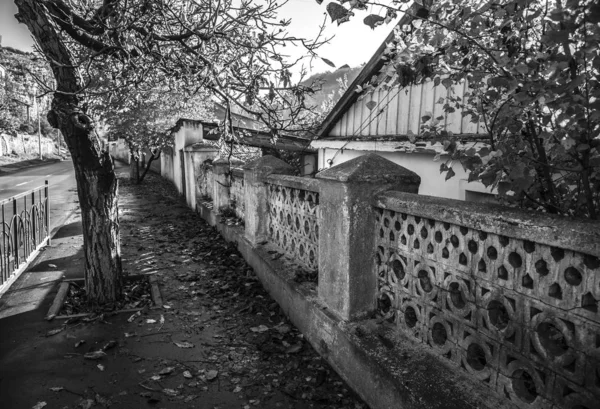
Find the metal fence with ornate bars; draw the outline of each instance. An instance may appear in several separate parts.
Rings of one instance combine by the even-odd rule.
[[[0,241],[0,290],[5,289],[8,284],[32,259],[40,248],[50,242],[49,191],[49,185],[47,180],[44,185],[4,200],[0,201],[2,222],[2,237]]]

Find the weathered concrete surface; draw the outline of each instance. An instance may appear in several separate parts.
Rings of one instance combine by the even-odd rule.
[[[199,142],[186,147],[184,150],[185,164],[185,173],[190,176],[186,180],[186,202],[191,209],[195,209],[199,196],[201,196],[200,189],[202,185],[203,181],[198,179],[202,177],[200,170],[205,161],[214,159],[218,154],[218,149],[212,146],[202,142]]]
[[[374,206],[418,216],[437,220],[510,237],[517,237],[521,239],[589,254],[600,258],[600,222],[579,220],[511,208],[499,205],[483,204],[413,194],[396,191],[389,191],[376,197],[372,202]]]
[[[373,153],[369,153],[343,163],[318,173],[316,177],[322,179],[333,180],[343,182],[368,182],[381,183],[385,182],[405,186],[412,186],[407,191],[415,188],[415,184],[417,191],[421,180],[417,174],[379,155]]]
[[[276,184],[293,188],[304,190],[319,192],[321,183],[318,179],[289,175],[271,174],[266,179],[268,183]]]
[[[267,199],[267,187],[265,183],[268,175],[275,174],[285,174],[289,175],[293,174],[293,169],[290,165],[271,155],[267,155],[250,162],[243,166],[245,182],[245,196],[246,200],[245,207],[245,237],[254,245],[265,240],[267,236],[267,218],[268,214]]]
[[[349,323],[341,320],[319,301],[314,285],[296,282],[289,266],[283,259],[273,260],[269,252],[272,248],[268,245],[256,246],[243,237],[243,229],[216,222],[212,223],[228,241],[236,243],[239,251],[256,272],[262,284],[313,346],[369,405],[373,409],[401,408],[408,409],[514,409],[513,405],[504,401],[493,391],[484,388],[444,363],[424,348],[407,339],[389,334],[390,329],[371,320]]]
[[[374,311],[376,304],[377,276],[371,273],[374,250],[374,213],[370,203],[373,196],[378,193],[390,189],[395,189],[417,193],[420,179],[416,174],[375,154],[368,154],[319,173],[316,178],[321,181],[320,191],[327,193],[320,196],[319,259],[319,296],[331,309],[343,319],[348,320],[364,317]]]
[[[212,161],[214,175],[213,196],[213,204],[215,209],[219,211],[226,209],[230,207],[230,177],[231,167],[244,165],[242,161],[235,159],[220,158]]]

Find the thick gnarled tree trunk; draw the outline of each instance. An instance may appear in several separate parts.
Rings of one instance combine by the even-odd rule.
[[[120,251],[117,192],[118,185],[112,160],[108,152],[102,150],[91,119],[82,108],[83,103],[80,92],[83,88],[80,77],[70,52],[62,40],[46,6],[47,0],[15,0],[19,10],[17,17],[20,22],[26,24],[50,62],[57,84],[57,88],[48,118],[51,125],[61,130],[72,156],[77,182],[82,217],[85,259],[85,275],[86,291],[91,302],[95,304],[104,304],[112,302],[120,298],[122,294],[122,273]]]

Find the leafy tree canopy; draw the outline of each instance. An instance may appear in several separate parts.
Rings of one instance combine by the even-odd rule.
[[[310,41],[292,36],[286,30],[290,20],[280,20],[277,14],[281,5],[273,0],[215,0],[198,2],[179,0],[133,0],[126,2],[111,0],[96,1],[72,0],[49,0],[42,3],[68,48],[81,79],[76,94],[87,101],[105,94],[117,94],[117,100],[128,93],[134,100],[148,88],[173,93],[172,102],[178,95],[187,100],[201,92],[207,92],[233,109],[234,105],[261,120],[274,134],[294,128],[293,123],[300,113],[308,108],[304,100],[304,94],[310,91],[310,86],[292,83],[292,69],[299,61],[288,58],[284,53],[286,47],[302,46],[311,58],[316,56],[315,51],[322,41]]]
[[[406,82],[433,81],[446,87],[450,92],[443,102],[445,112],[460,110],[473,121],[484,123],[488,144],[482,148],[466,148],[460,142],[461,136],[445,132],[438,118],[423,116],[423,131],[443,137],[448,159],[441,166],[441,171],[452,177],[454,164],[460,162],[470,173],[469,178],[496,188],[500,196],[511,202],[544,211],[598,219],[600,210],[600,87],[598,82],[600,69],[600,5],[594,0],[546,0],[430,1],[416,0],[410,9],[400,2],[382,8],[382,13],[365,17],[364,23],[374,28],[382,24],[391,16],[404,13],[405,17],[395,31],[395,42],[386,49],[385,80],[372,83],[366,91]],[[355,9],[364,9],[373,2],[356,0],[328,6],[328,11],[333,21],[342,22],[354,17]],[[461,98],[453,95],[452,88],[468,80],[468,92]]]

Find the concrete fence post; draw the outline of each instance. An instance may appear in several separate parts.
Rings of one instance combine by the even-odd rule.
[[[188,179],[187,197],[186,200],[188,204],[192,209],[196,209],[202,183],[204,183],[203,174],[201,167],[206,160],[211,160],[217,156],[219,151],[217,147],[201,142],[183,148],[187,156],[186,165],[186,174],[191,175]],[[161,161],[161,175],[163,172],[163,167]],[[161,157],[166,153],[164,151]]]
[[[417,174],[376,154],[367,154],[321,172],[315,176],[321,180],[319,204],[321,214],[319,232],[319,272],[318,295],[322,302],[342,319],[349,320],[361,318],[376,310],[377,278],[372,271],[372,262],[374,255],[375,214],[370,202],[374,195],[387,190],[395,190],[417,194],[421,179]]]
[[[266,177],[271,174],[284,174],[289,175],[293,174],[293,167],[281,160],[270,155],[267,155],[250,162],[243,167],[244,172],[245,208],[245,238],[254,246],[266,239],[268,228],[268,214]]]
[[[234,159],[229,160],[225,158],[219,158],[212,162],[214,175],[213,196],[213,207],[215,211],[219,212],[222,210],[230,207],[230,175],[231,167],[237,166],[241,166],[244,162]]]

